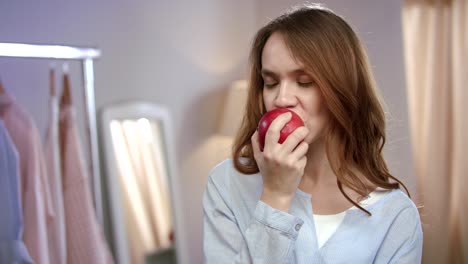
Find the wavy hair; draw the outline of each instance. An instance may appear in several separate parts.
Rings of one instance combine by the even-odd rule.
[[[330,10],[318,5],[306,5],[291,10],[270,22],[258,31],[254,39],[250,54],[250,76],[248,97],[241,126],[235,138],[232,151],[234,166],[240,172],[246,174],[259,173],[259,168],[253,156],[251,138],[262,116],[266,112],[263,100],[263,84],[261,58],[263,49],[269,37],[276,32],[281,34],[294,57],[302,63],[321,91],[330,116],[325,135],[326,153],[332,169],[337,177],[337,185],[346,199],[371,216],[371,214],[350,198],[343,188],[344,185],[364,197],[369,193],[365,183],[356,173],[356,168],[373,185],[387,189],[399,189],[402,185],[409,195],[407,188],[400,180],[390,174],[382,153],[385,142],[385,119],[384,112],[376,91],[376,87],[365,50],[358,37],[348,23]]]

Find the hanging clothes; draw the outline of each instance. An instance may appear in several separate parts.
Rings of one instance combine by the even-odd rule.
[[[53,209],[55,213],[54,217],[49,224],[49,247],[51,263],[66,263],[66,237],[65,220],[63,196],[63,189],[62,178],[60,168],[60,154],[58,128],[58,116],[59,112],[58,107],[58,101],[57,97],[52,95],[49,100],[49,118],[45,144],[44,145],[44,151],[48,177],[49,177],[49,187],[51,194]]]
[[[16,101],[11,95],[5,93],[0,96],[0,116],[3,120],[8,132],[18,151],[20,163],[20,188],[21,204],[23,215],[24,226],[23,235],[23,240],[33,261],[38,264],[50,264],[47,231],[47,222],[53,218],[54,214],[52,209],[45,166],[42,146],[38,131],[30,116],[26,112]]]
[[[113,263],[112,258],[96,216],[92,202],[88,172],[86,168],[76,124],[76,115],[74,107],[71,104],[67,78],[65,82],[64,93],[62,97],[60,105],[59,124],[59,130],[62,162],[63,192],[65,208],[66,233],[67,243],[67,264],[79,263],[96,264]]]
[[[0,209],[0,241],[0,263],[33,263],[31,258],[21,238],[23,226],[22,212],[20,203],[19,174],[19,163],[17,150],[1,120],[0,122]]]

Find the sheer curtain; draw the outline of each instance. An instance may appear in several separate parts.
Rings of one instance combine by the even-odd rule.
[[[418,189],[423,207],[421,214],[424,231],[424,244],[423,263],[468,263],[468,116],[465,108],[468,104],[468,5],[466,0],[404,0],[402,11],[407,87],[411,127],[411,133]]]

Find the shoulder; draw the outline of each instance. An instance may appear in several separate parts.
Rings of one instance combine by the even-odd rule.
[[[390,190],[377,202],[367,207],[368,210],[373,214],[378,214],[382,213],[388,216],[389,214],[396,216],[403,212],[409,212],[416,216],[420,216],[417,208],[413,201],[410,199],[406,193],[399,189],[393,189],[395,190]]]
[[[390,191],[379,201],[368,208],[372,214],[372,218],[374,218],[379,222],[381,226],[387,225],[389,229],[402,230],[406,230],[410,232],[420,229],[421,225],[419,211],[414,202],[402,190],[396,189]]]
[[[212,184],[216,186],[222,187],[224,186],[225,187],[229,185],[231,175],[236,172],[233,163],[231,159],[226,159],[218,164],[209,172],[208,183],[208,184]]]
[[[242,200],[253,200],[256,196],[260,197],[262,188],[262,179],[260,174],[245,175],[235,169],[232,159],[226,159],[218,164],[210,171],[206,188],[206,190],[215,189],[221,196],[230,197],[235,197]]]
[[[212,181],[218,184],[227,185],[233,182],[242,182],[248,184],[249,180],[261,178],[259,174],[246,175],[236,170],[234,163],[232,159],[227,159],[217,164],[210,172],[209,175],[209,181]]]
[[[401,190],[393,190],[394,197],[390,197],[389,202],[395,208],[398,213],[396,218],[399,218],[401,222],[413,228],[417,228],[421,226],[420,216],[419,211],[417,207],[413,201]]]
[[[386,210],[390,210],[396,213],[396,214],[400,214],[403,212],[407,212],[412,215],[415,216],[419,217],[419,212],[415,204],[406,193],[399,189],[396,189],[391,191],[385,196],[386,200],[384,200],[384,206]]]
[[[413,228],[420,224],[420,218],[418,209],[412,200],[402,191],[398,189],[384,191],[386,193],[376,202],[363,207],[370,212],[372,216],[368,217],[366,213],[355,207],[349,210],[352,215],[359,218],[364,217],[365,221],[368,225],[375,225],[376,228],[388,230],[396,225],[403,224],[408,228],[412,227]]]
[[[387,195],[387,199],[381,209],[380,218],[382,230],[383,240],[376,257],[376,261],[386,263],[395,262],[391,260],[399,260],[405,263],[420,263],[422,249],[423,233],[418,209],[414,203],[405,193],[400,190],[393,190]]]
[[[213,176],[219,177],[221,177],[217,175],[221,175],[226,173],[230,171],[230,170],[234,170],[234,167],[232,159],[226,159],[224,160],[213,167],[209,173],[210,177],[215,177]]]

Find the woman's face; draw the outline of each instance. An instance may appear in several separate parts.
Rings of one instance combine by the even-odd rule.
[[[296,113],[301,117],[310,132],[304,141],[310,144],[320,140],[327,122],[327,110],[323,102],[323,98],[320,90],[309,75],[306,72],[301,62],[295,60],[285,43],[280,33],[273,33],[267,41],[263,49],[262,56],[262,77],[264,81],[263,94],[264,104],[267,111],[277,108],[288,108]]]

